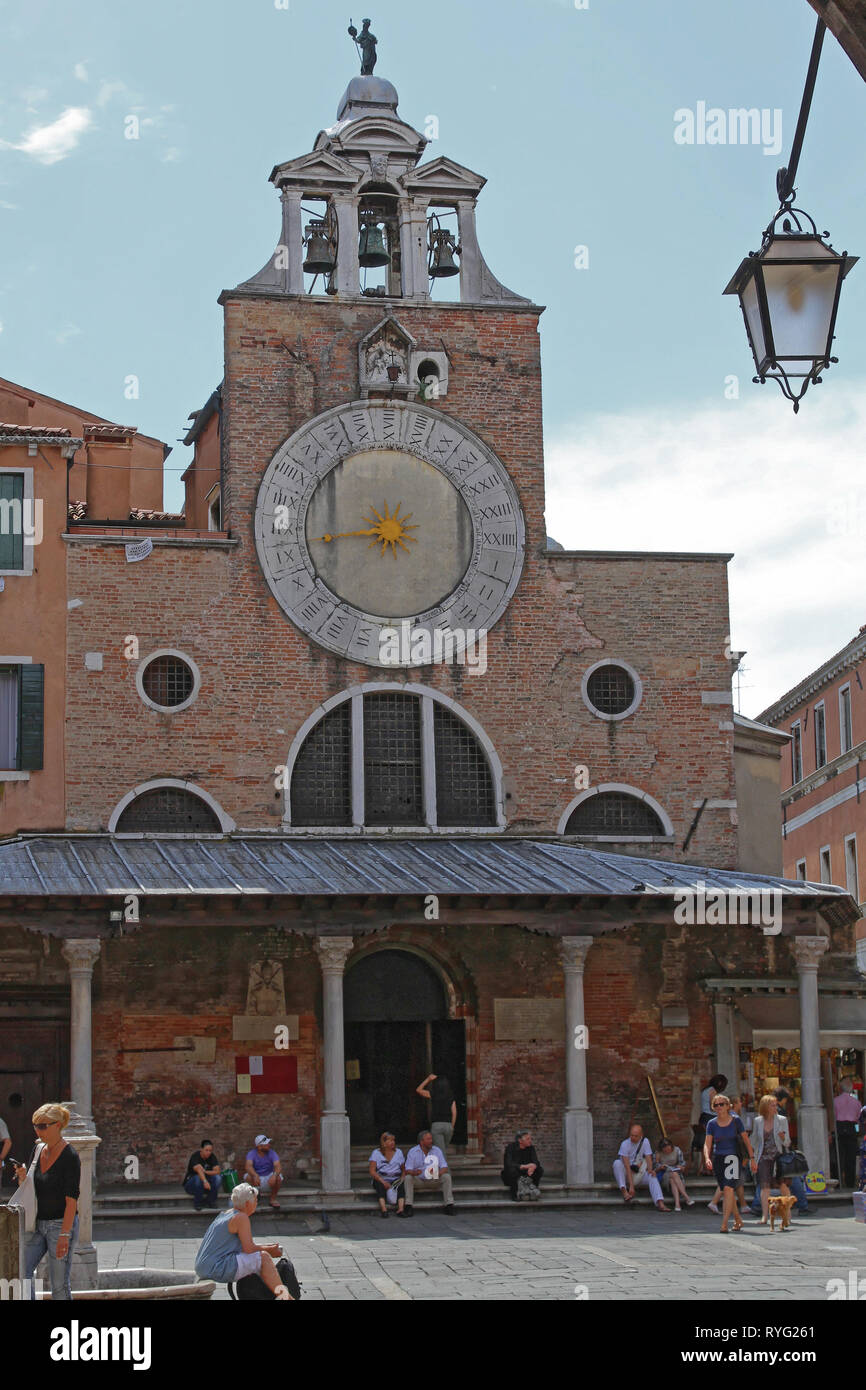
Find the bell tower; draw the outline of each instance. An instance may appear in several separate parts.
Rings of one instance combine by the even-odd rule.
[[[277,165],[269,176],[282,198],[281,242],[265,266],[239,288],[294,295],[325,294],[345,300],[363,298],[419,304],[437,299],[437,287],[458,274],[461,304],[529,303],[502,285],[489,269],[480,250],[476,230],[476,204],[486,179],[444,155],[420,164],[429,140],[398,116],[398,93],[390,81],[371,75],[353,77],[338,105],[336,123],[318,134],[312,152]]]

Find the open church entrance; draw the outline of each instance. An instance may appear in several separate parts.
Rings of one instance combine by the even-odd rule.
[[[430,1123],[430,1103],[416,1094],[416,1088],[431,1071],[448,1077],[457,1103],[457,1120],[451,1144],[466,1145],[465,1021],[449,1019],[445,988],[437,972],[420,957],[408,951],[386,949],[364,956],[348,969],[344,981],[344,1008],[348,1111],[352,1143],[374,1146],[383,1130],[392,1130],[402,1148]]]

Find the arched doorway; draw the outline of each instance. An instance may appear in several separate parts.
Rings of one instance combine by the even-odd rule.
[[[457,1121],[452,1143],[466,1144],[465,1020],[450,1018],[445,985],[437,972],[423,957],[410,951],[387,948],[364,955],[348,968],[344,982],[344,1009],[348,1111],[352,1144],[373,1144],[385,1128],[394,1132],[400,1145],[415,1137],[418,1130],[429,1123],[429,1103],[416,1094],[416,1088],[431,1071],[449,1078],[457,1103]]]

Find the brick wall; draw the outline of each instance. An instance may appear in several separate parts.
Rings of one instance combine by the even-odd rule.
[[[129,566],[122,549],[92,541],[68,546],[69,592],[83,600],[69,618],[68,828],[104,828],[117,801],[136,784],[163,775],[199,781],[242,828],[276,827],[283,807],[273,787],[273,768],[285,761],[295,731],[323,699],[382,672],[329,655],[307,639],[283,615],[262,577],[254,543],[253,512],[261,476],[278,446],[311,415],[357,396],[357,341],[381,318],[381,306],[229,297],[226,306],[226,521],[239,545],[226,549],[161,545],[144,561]],[[652,794],[671,815],[681,845],[700,799],[733,797],[733,764],[730,707],[702,704],[701,691],[728,691],[726,578],[723,559],[545,556],[539,344],[536,313],[435,306],[400,309],[399,318],[421,347],[445,344],[451,358],[449,393],[437,407],[460,418],[495,449],[517,486],[528,525],[524,574],[508,611],[488,636],[488,673],[474,678],[461,667],[432,667],[410,675],[453,697],[480,721],[502,761],[509,792],[506,811],[511,831],[552,833],[573,795],[573,765],[587,763],[592,781],[622,781]],[[192,708],[169,716],[145,708],[135,690],[135,662],[123,659],[126,634],[138,635],[141,655],[164,645],[187,651],[202,669],[202,691]],[[595,719],[580,696],[581,673],[605,654],[629,661],[644,682],[644,702],[634,716],[616,724]],[[709,810],[703,816],[688,853],[693,860],[729,864],[736,861],[736,826],[729,810]],[[84,672],[83,652],[98,648],[106,655],[102,674]]]

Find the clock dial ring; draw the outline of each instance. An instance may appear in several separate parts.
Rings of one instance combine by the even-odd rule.
[[[491,628],[504,612],[520,577],[524,558],[525,526],[516,489],[499,459],[476,435],[451,417],[416,402],[366,400],[337,407],[307,422],[279,447],[262,477],[255,510],[255,542],[266,581],[285,615],[311,639],[340,656],[374,666],[394,668],[394,660],[379,660],[381,631],[406,617],[376,614],[332,591],[316,567],[307,535],[307,517],[313,497],[329,474],[356,456],[381,454],[383,467],[398,454],[433,466],[454,488],[471,520],[471,539],[465,571],[447,596],[408,617],[412,628],[449,629],[458,635],[456,650],[462,649],[461,633]],[[370,506],[382,520],[382,488],[373,486],[365,518],[358,515],[333,545],[367,547],[367,541],[354,533],[378,525]],[[416,537],[423,535],[424,518],[415,515]],[[391,517],[399,500],[392,489]],[[375,562],[384,565],[390,556],[383,553]],[[415,665],[409,657],[397,665]]]

